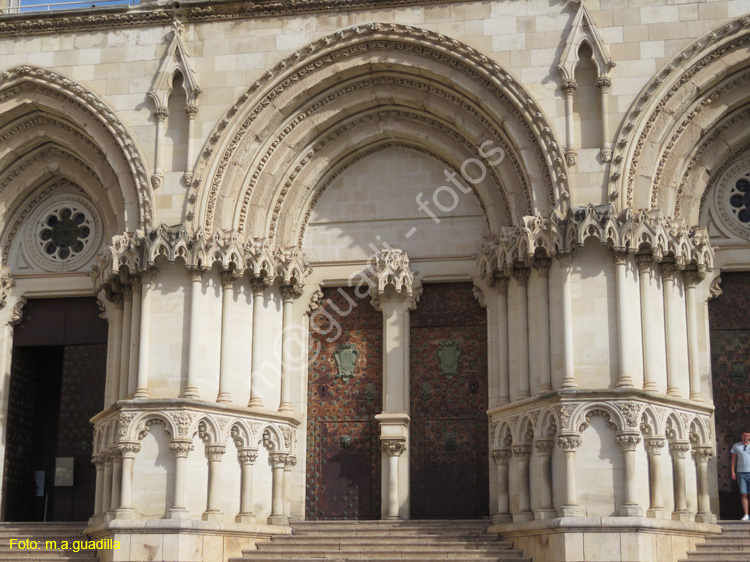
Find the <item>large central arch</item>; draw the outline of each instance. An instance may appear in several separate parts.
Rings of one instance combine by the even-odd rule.
[[[532,214],[548,215],[555,209],[565,210],[568,191],[562,153],[540,108],[515,79],[486,56],[451,38],[418,28],[389,24],[369,24],[340,31],[293,53],[263,75],[236,102],[210,136],[199,161],[189,201],[188,218],[194,230],[236,229],[240,234],[273,240],[282,246],[297,245],[301,239],[310,209],[335,172],[380,144],[402,145],[429,154],[445,164],[447,169],[460,170],[463,163],[472,158],[490,163],[497,159],[486,155],[493,148],[503,148],[503,161],[487,167],[487,174],[474,186],[493,234],[503,226],[521,223],[521,217]]]

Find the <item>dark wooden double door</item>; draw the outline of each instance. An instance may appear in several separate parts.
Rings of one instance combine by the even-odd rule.
[[[462,518],[481,517],[488,514],[487,387],[486,312],[476,303],[471,283],[426,284],[417,310],[411,314],[410,345],[410,474],[411,518]],[[308,384],[307,477],[306,519],[379,519],[381,514],[381,454],[379,446],[379,428],[374,416],[382,411],[382,314],[373,309],[368,299],[358,299],[351,289],[324,289],[324,311],[311,316],[310,360]]]

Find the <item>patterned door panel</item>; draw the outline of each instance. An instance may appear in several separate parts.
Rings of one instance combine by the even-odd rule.
[[[411,518],[462,518],[481,517],[488,514],[488,426],[486,412],[488,400],[487,382],[486,313],[474,299],[472,283],[426,284],[417,309],[411,316],[410,344],[411,348],[410,368],[411,400],[410,459]]]
[[[351,289],[325,289],[320,309],[311,315],[308,387],[307,480],[306,519],[310,520],[341,519],[380,519],[380,462],[378,424],[373,417],[382,411],[382,314],[371,306],[369,299],[359,299]]]
[[[713,386],[715,408],[717,462],[721,517],[734,519],[742,516],[737,485],[731,478],[731,445],[741,440],[741,432],[750,430],[750,385],[747,378],[750,373],[750,273],[722,273],[721,278],[722,295],[709,303],[710,337]]]

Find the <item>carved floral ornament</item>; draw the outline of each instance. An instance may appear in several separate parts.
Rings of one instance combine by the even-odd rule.
[[[143,277],[145,273],[154,270],[156,260],[162,257],[172,264],[180,257],[191,270],[205,272],[216,263],[221,271],[232,271],[236,279],[246,274],[253,279],[259,279],[269,286],[278,278],[281,285],[295,288],[297,294],[311,270],[302,252],[297,248],[280,248],[269,245],[265,240],[251,239],[243,241],[232,231],[217,231],[207,238],[202,231],[191,237],[182,225],[170,227],[162,224],[158,228],[115,236],[106,251],[98,256],[90,274],[95,288],[116,290],[123,276],[122,272]]]
[[[619,253],[650,254],[655,262],[673,261],[679,269],[693,267],[701,277],[713,269],[714,250],[710,245],[707,230],[703,228],[691,229],[681,220],[669,219],[658,210],[641,212],[637,215],[628,210],[618,218],[609,205],[602,208],[590,205],[584,208],[578,208],[563,217],[556,215],[551,218],[536,217],[525,217],[523,226],[504,227],[500,235],[485,241],[479,260],[480,275],[493,284],[496,278],[510,277],[515,267],[526,267],[540,256],[571,256],[590,236]]]
[[[387,297],[387,289],[390,288],[397,297],[410,303],[410,309],[414,310],[422,292],[422,286],[417,278],[418,272],[410,270],[409,256],[405,250],[390,248],[374,254],[370,263],[367,275],[372,286],[371,295],[372,304],[377,310],[381,310],[381,301]]]

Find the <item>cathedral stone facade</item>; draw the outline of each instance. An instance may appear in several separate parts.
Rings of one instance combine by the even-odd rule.
[[[744,395],[749,353],[750,170],[750,2],[677,0],[428,0],[166,1],[37,12],[0,0],[0,460],[3,520],[88,520],[87,535],[119,541],[121,549],[100,552],[103,560],[223,561],[303,520],[482,518],[537,562],[676,561],[718,529],[717,516],[736,510],[737,494],[727,474],[728,449],[748,418]]]

